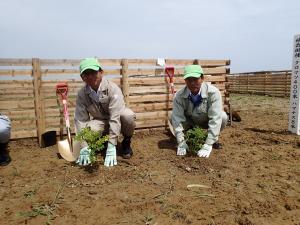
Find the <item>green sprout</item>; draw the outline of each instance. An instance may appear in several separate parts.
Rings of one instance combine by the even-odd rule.
[[[207,131],[197,126],[193,128],[186,131],[185,135],[186,137],[186,142],[189,148],[189,152],[193,154],[197,154],[197,153],[201,148],[205,142],[207,137]]]
[[[91,151],[90,155],[90,159],[92,164],[97,160],[96,156],[96,152],[98,152],[104,149],[105,145],[103,144],[108,141],[109,137],[108,135],[102,136],[102,132],[100,131],[92,131],[90,127],[86,127],[76,134],[75,139],[76,140],[81,142],[85,142],[84,141],[88,144],[88,147]]]

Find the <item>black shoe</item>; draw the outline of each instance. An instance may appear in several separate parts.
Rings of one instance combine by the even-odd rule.
[[[0,166],[4,166],[8,165],[11,161],[11,159],[8,152],[7,147],[8,143],[0,143]]]
[[[123,141],[122,142],[122,154],[123,158],[128,159],[132,157],[133,153],[131,146],[130,147],[131,141],[131,137],[124,137]]]
[[[212,148],[218,150],[222,149],[222,144],[218,142],[215,142],[212,147],[214,147]]]
[[[7,154],[3,154],[5,155],[0,155],[0,166],[4,166],[8,165],[11,161],[11,159],[9,155]]]

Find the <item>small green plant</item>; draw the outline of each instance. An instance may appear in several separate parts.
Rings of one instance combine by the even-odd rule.
[[[97,162],[96,161],[96,152],[100,151],[104,149],[104,143],[108,141],[109,137],[108,135],[102,136],[102,132],[100,131],[94,131],[89,127],[85,127],[75,136],[75,140],[82,142],[84,141],[88,144],[88,148],[91,150],[90,157],[91,163]]]
[[[197,126],[193,128],[186,131],[185,135],[186,137],[186,142],[189,147],[189,152],[191,152],[193,154],[197,154],[197,153],[205,142],[207,137],[207,131]]]

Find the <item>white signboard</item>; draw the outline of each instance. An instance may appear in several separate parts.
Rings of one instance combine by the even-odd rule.
[[[296,35],[295,35],[294,39],[293,56],[292,73],[291,80],[290,101],[289,121],[289,125],[288,130],[299,135],[300,135],[300,114],[299,110],[300,98],[300,34]]]

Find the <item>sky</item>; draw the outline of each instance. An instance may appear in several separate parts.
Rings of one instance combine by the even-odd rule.
[[[67,58],[74,59],[90,57],[109,58],[146,58],[203,59],[231,59],[231,73],[267,70],[282,70],[291,69],[292,63],[293,39],[295,34],[300,34],[300,0],[294,0],[153,0],[9,0],[0,0],[0,58],[49,58],[54,59]]]

